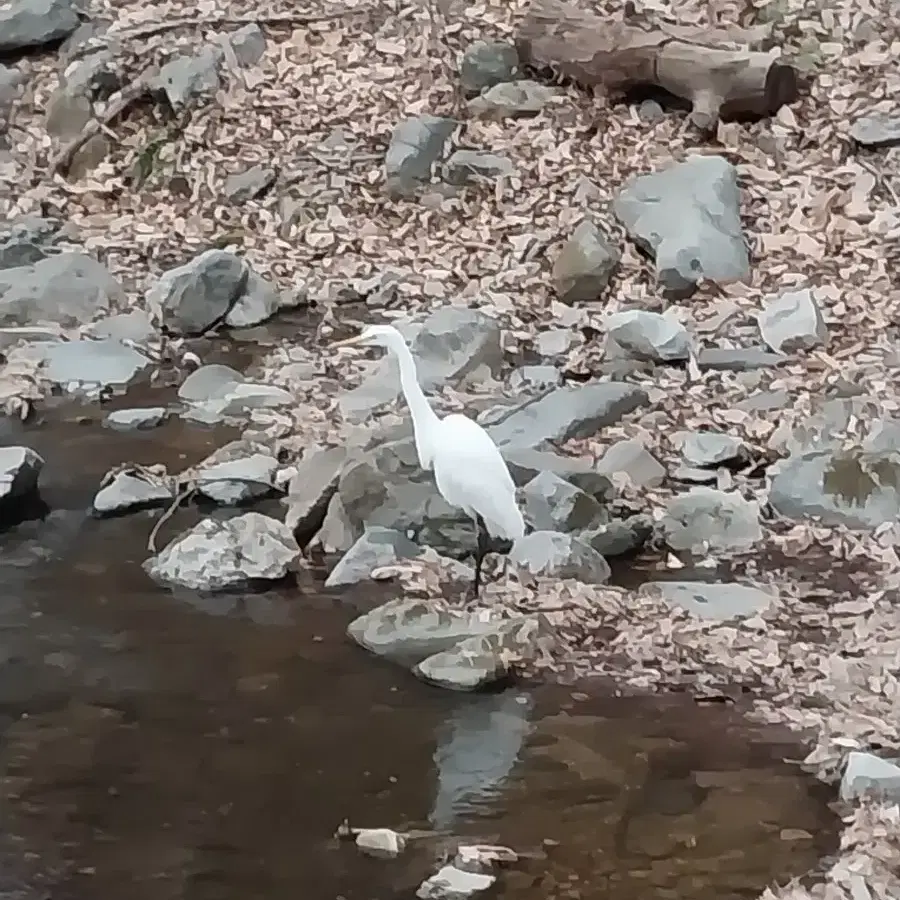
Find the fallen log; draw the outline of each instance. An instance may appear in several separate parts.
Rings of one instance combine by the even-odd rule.
[[[766,117],[798,97],[797,71],[782,60],[778,48],[767,51],[755,49],[770,33],[770,26],[755,28],[688,28],[669,25],[638,24],[632,17],[612,21],[562,0],[534,0],[517,34],[516,43],[522,62],[536,69],[546,69],[589,88],[601,87],[613,96],[652,84],[692,104],[691,122],[705,130],[715,128],[719,119],[740,116]]]

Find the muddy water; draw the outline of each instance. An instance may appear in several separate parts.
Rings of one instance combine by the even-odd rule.
[[[370,587],[340,598],[317,591],[312,580],[290,590],[221,599],[160,591],[140,571],[154,513],[98,522],[84,514],[104,470],[121,462],[164,462],[173,470],[203,458],[231,435],[172,422],[155,431],[122,436],[76,420],[77,413],[62,407],[41,423],[1,437],[33,445],[48,461],[42,480],[47,510],[0,537],[0,897],[244,900],[251,898],[378,900],[411,896],[447,850],[450,833],[501,842],[534,854],[504,876],[499,896],[514,898],[754,898],[765,884],[803,873],[832,848],[835,821],[825,804],[831,793],[782,761],[802,752],[790,738],[752,729],[733,708],[697,706],[684,697],[623,699],[550,687],[462,698],[428,688],[349,644],[342,632],[352,613],[381,599]],[[436,830],[396,861],[370,861],[330,836],[345,816],[354,825]],[[180,512],[162,539],[193,523],[190,512]]]

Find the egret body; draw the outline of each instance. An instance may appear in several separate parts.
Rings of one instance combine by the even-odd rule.
[[[417,454],[422,468],[433,471],[438,491],[449,504],[463,510],[475,521],[476,541],[474,595],[479,594],[484,556],[490,548],[490,537],[512,541],[525,535],[525,524],[516,500],[514,483],[505,462],[493,440],[479,424],[462,414],[451,414],[441,418],[433,410],[419,383],[414,358],[401,333],[390,325],[372,325],[365,328],[359,335],[337,342],[335,346],[356,345],[382,347],[395,356],[398,362],[401,388],[411,413]]]

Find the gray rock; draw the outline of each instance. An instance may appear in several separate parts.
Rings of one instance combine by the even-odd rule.
[[[416,676],[427,682],[449,690],[472,691],[481,689],[506,677],[514,666],[539,654],[539,646],[547,640],[547,624],[540,616],[521,616],[505,622],[489,632],[467,638],[449,649],[429,656],[416,665],[413,670]]]
[[[558,92],[555,89],[531,80],[497,83],[478,96],[468,102],[469,111],[476,116],[488,115],[492,116],[513,117],[532,116],[537,115]]]
[[[47,102],[45,117],[45,128],[48,134],[59,139],[68,140],[77,136],[93,117],[93,106],[87,86],[79,83],[71,84],[63,80],[59,87],[53,92]]]
[[[748,501],[739,495],[704,487],[697,487],[683,495],[675,497],[669,504],[661,523],[662,532],[669,547],[676,551],[685,550],[697,553],[704,553],[708,550],[717,551],[736,551],[749,549],[762,538],[762,529],[759,520],[759,505],[753,501]]]
[[[358,538],[364,529],[350,521],[340,497],[336,492],[329,502],[322,525],[316,536],[316,542],[325,553],[342,553],[347,551]]]
[[[501,83],[513,81],[519,72],[520,62],[517,50],[512,44],[501,41],[477,41],[469,45],[463,55],[460,66],[460,79],[464,92],[468,95],[477,94],[486,89]]]
[[[647,515],[634,515],[624,519],[614,519],[593,529],[580,532],[578,538],[605,558],[621,556],[637,553],[646,543],[653,533],[653,520]]]
[[[30,448],[19,446],[0,447],[0,504],[5,505],[12,501],[20,500],[34,493],[37,489],[39,476],[44,464],[42,457]]]
[[[491,426],[488,430],[495,442],[501,447],[538,447],[548,441],[561,442],[571,439],[589,437],[620,420],[623,416],[649,402],[647,394],[639,388],[620,382],[600,382],[561,387],[537,399],[529,400],[511,409],[510,413],[503,421]]]
[[[424,320],[410,346],[416,365],[420,383],[426,392],[450,384],[458,383],[482,369],[495,373],[499,371],[503,360],[500,327],[496,320],[475,310],[449,306],[438,309]],[[349,422],[365,421],[374,409],[396,401],[400,392],[399,373],[395,359],[387,354],[375,370],[359,387],[347,392],[340,397],[338,403],[342,416]]]
[[[649,124],[654,124],[665,119],[665,113],[660,104],[652,100],[645,100],[640,105],[638,109],[638,115],[641,120]]]
[[[559,359],[567,355],[579,338],[568,328],[555,328],[538,331],[534,338],[534,344],[536,352],[545,359]]]
[[[609,580],[611,573],[608,563],[596,550],[573,535],[549,531],[535,531],[514,542],[509,555],[510,563],[534,575],[542,575],[565,579],[573,579],[589,584],[603,584]]]
[[[431,600],[400,598],[375,608],[352,621],[347,629],[348,635],[361,646],[373,653],[399,663],[411,666],[432,655],[449,649],[465,639],[495,630],[498,624],[497,620],[485,619],[482,615],[441,608]]]
[[[276,178],[276,172],[271,168],[259,165],[242,172],[230,175],[226,179],[224,189],[226,195],[231,202],[238,204],[258,198],[272,187]]]
[[[161,506],[167,506],[172,503],[176,495],[176,485],[174,479],[167,476],[158,477],[136,470],[119,472],[103,485],[95,496],[92,505],[92,514],[98,517],[113,515]]]
[[[767,412],[785,409],[792,404],[793,400],[788,391],[783,390],[764,390],[756,392],[735,404],[736,409],[748,412]]]
[[[287,496],[284,501],[287,508],[284,523],[292,529],[299,546],[305,547],[322,527],[331,500],[337,491],[340,474],[349,453],[344,445],[326,449],[312,448],[304,454],[290,482]]]
[[[165,407],[152,407],[148,408],[136,408],[119,410],[109,413],[104,421],[105,426],[117,431],[147,430],[160,426],[166,419],[169,413]]]
[[[788,291],[777,297],[771,297],[766,302],[763,310],[758,317],[758,323],[762,339],[774,352],[788,354],[800,351],[807,351],[826,342],[828,335],[828,330],[811,289],[807,288],[796,291]]]
[[[243,382],[234,385],[221,400],[223,404],[222,411],[225,415],[239,415],[251,410],[276,408],[295,403],[295,399],[291,393],[278,386],[253,382]]]
[[[396,125],[392,133],[385,160],[385,166],[388,189],[402,194],[415,187],[418,183],[430,181],[433,165],[441,158],[446,143],[457,126],[456,120],[430,115],[424,115],[404,119]]]
[[[735,371],[751,371],[778,367],[788,362],[790,357],[780,354],[770,352],[760,348],[707,348],[699,351],[697,357],[698,366],[702,370]]]
[[[490,153],[470,150],[458,150],[451,155],[445,166],[445,179],[452,185],[463,185],[477,178],[492,179],[512,176],[515,172],[515,166],[508,158]]]
[[[450,864],[441,866],[440,870],[421,883],[416,892],[417,900],[465,900],[492,887],[496,880],[496,875],[488,872],[473,871]]]
[[[279,468],[279,463],[272,454],[259,452],[232,459],[205,461],[194,474],[194,478],[198,493],[221,505],[236,505],[264,497],[272,493],[275,487],[275,475]]]
[[[165,64],[152,84],[153,89],[164,94],[173,109],[178,110],[194,101],[212,97],[220,87],[219,64],[221,52],[220,48],[204,47],[194,56],[178,56]]]
[[[851,528],[871,530],[900,518],[900,453],[895,450],[870,451],[857,447],[845,451],[826,449],[809,452],[781,461],[772,467],[769,502],[780,515],[795,519],[815,519],[828,526],[843,525]]]
[[[164,548],[158,555],[147,560],[142,566],[150,577],[162,584],[179,586],[194,590],[214,591],[245,586],[254,582],[279,580],[285,576],[301,554],[287,526],[282,523],[256,512],[249,512],[224,521],[206,518]]]
[[[569,482],[549,472],[541,472],[522,489],[523,511],[527,523],[535,530],[569,533],[598,527],[607,521],[607,512],[596,499],[582,491]]]
[[[701,278],[724,283],[746,279],[750,273],[748,253],[740,222],[740,199],[736,170],[725,158],[717,156],[695,156],[664,170],[632,179],[614,201],[614,211],[635,242],[655,258],[659,281],[665,291],[681,297],[692,293]]]
[[[22,216],[5,225],[0,226],[0,269],[7,269],[31,266],[58,252],[53,246],[60,227],[58,222],[37,216]]]
[[[265,35],[258,25],[250,23],[230,34],[227,39],[239,63],[243,66],[248,68],[257,64],[262,58],[265,53],[267,45]]]
[[[894,113],[881,113],[858,118],[850,128],[850,135],[857,142],[868,147],[884,147],[900,144],[900,114]]]
[[[883,759],[867,752],[851,751],[847,756],[840,786],[840,796],[843,801],[850,802],[861,799],[866,796],[891,804],[900,802],[900,768],[895,761]]]
[[[763,611],[779,600],[776,595],[752,586],[736,583],[711,583],[699,581],[661,581],[645,583],[641,587],[639,593],[662,599],[674,607],[679,607],[699,618],[720,621],[750,616]]]
[[[420,548],[399,531],[377,526],[365,528],[364,533],[352,546],[331,571],[326,580],[325,587],[330,588],[357,583],[368,579],[376,568],[418,555]]]
[[[525,447],[503,447],[502,454],[516,485],[522,487],[542,472],[549,472],[569,482],[602,502],[610,501],[615,493],[613,485],[607,476],[598,472],[590,462],[582,459],[560,455],[550,450],[538,450]]]
[[[0,119],[8,115],[10,107],[23,92],[24,76],[17,68],[0,65]]]
[[[555,289],[560,300],[565,303],[571,304],[598,300],[606,290],[620,262],[621,254],[599,227],[589,220],[583,220],[576,228],[570,239],[566,241],[553,266],[553,276]]]
[[[597,464],[596,471],[612,479],[617,475],[625,475],[634,486],[646,488],[658,487],[664,481],[666,473],[664,466],[636,439],[618,441],[609,447]]]
[[[75,3],[70,0],[13,0],[0,8],[0,55],[9,55],[35,48],[63,39],[75,31],[80,21]]]
[[[235,386],[241,384],[244,380],[243,375],[230,367],[219,364],[209,364],[201,367],[190,373],[178,389],[178,397],[185,402],[198,403],[225,397]]]
[[[677,482],[704,485],[709,485],[716,484],[718,480],[718,475],[714,469],[704,469],[683,465],[679,465],[670,473],[672,480]]]
[[[540,388],[547,388],[559,386],[562,382],[562,373],[553,365],[527,365],[516,369],[510,374],[509,381],[510,388],[517,391]]]
[[[38,261],[32,265],[0,270],[0,324],[21,326],[52,322],[69,327],[87,323],[96,315],[125,300],[124,291],[103,265],[83,253],[67,252]]]
[[[110,338],[120,341],[132,341],[138,344],[145,344],[153,338],[155,333],[148,314],[140,310],[135,310],[130,312],[111,316],[90,325],[89,330],[90,335],[96,338]]]
[[[148,357],[116,340],[93,340],[63,341],[55,343],[43,343],[44,368],[43,373],[48,379],[71,390],[109,386],[124,386],[133,380],[139,372],[151,364]]]
[[[672,439],[681,443],[682,456],[689,467],[704,468],[741,464],[747,460],[748,451],[742,440],[729,435],[707,431],[679,432]]]
[[[611,315],[606,320],[607,333],[613,340],[635,358],[660,363],[688,360],[690,356],[691,339],[685,327],[673,315],[661,314],[640,310],[629,310]]]

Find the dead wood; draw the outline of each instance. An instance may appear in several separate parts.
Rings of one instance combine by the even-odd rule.
[[[654,85],[692,103],[692,120],[699,128],[714,128],[719,118],[746,115],[761,117],[773,114],[782,106],[796,99],[798,91],[797,71],[781,60],[780,50],[754,50],[769,33],[769,28],[685,28],[668,25],[638,25],[633,18],[613,21],[560,0],[535,0],[517,34],[517,45],[523,62],[535,68],[547,68],[586,87],[601,87],[611,94],[622,94],[631,89]]]

